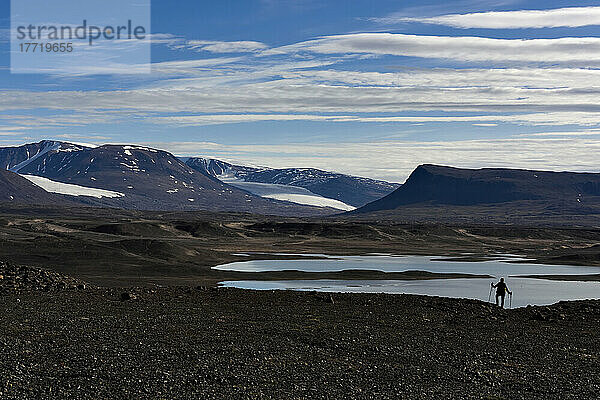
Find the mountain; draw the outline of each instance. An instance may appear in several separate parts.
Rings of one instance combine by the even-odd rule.
[[[0,186],[2,189],[0,192],[0,203],[31,204],[50,204],[55,205],[62,204],[67,205],[72,204],[66,199],[54,194],[48,192],[19,175],[10,171],[5,171],[0,169]]]
[[[259,197],[224,183],[215,178],[198,172],[167,152],[139,146],[107,145],[96,147],[53,141],[43,141],[35,144],[0,149],[0,165],[27,178],[49,191],[76,196],[77,201],[90,205],[149,210],[203,210],[249,212],[286,215],[310,215],[332,213],[332,209],[309,207]]]
[[[85,149],[87,147],[64,142],[45,140],[37,143],[31,143],[16,147],[6,147],[0,148],[0,165],[3,169],[18,172],[29,164],[34,162],[39,159],[43,159],[47,155],[59,152],[68,153]]]
[[[225,180],[233,185],[237,184],[252,192],[258,185],[253,186],[248,183],[289,186],[308,190],[304,195],[312,194],[328,199],[332,199],[350,206],[349,209],[361,206],[385,196],[400,186],[394,183],[324,171],[311,168],[290,168],[284,169],[262,168],[235,165],[218,160],[202,158],[190,158],[186,160],[186,164],[206,175]],[[277,190],[283,190],[279,186]]]
[[[241,178],[261,170],[261,168],[234,165],[220,160],[195,157],[189,158],[181,158],[187,165],[200,172],[208,176],[214,177],[216,178],[230,174],[236,177]]]
[[[529,204],[558,206],[564,209],[571,209],[600,204],[600,174],[590,173],[556,172],[513,169],[486,168],[482,169],[464,169],[433,165],[421,165],[414,170],[404,185],[383,198],[366,205],[354,211],[355,214],[399,209],[404,206],[427,205],[472,206],[505,203],[525,202]]]

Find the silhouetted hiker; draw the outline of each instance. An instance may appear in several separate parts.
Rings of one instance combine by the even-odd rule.
[[[501,307],[504,308],[504,306],[505,296],[507,292],[511,295],[512,295],[512,293],[508,288],[505,282],[504,283],[504,278],[500,278],[500,280],[497,284],[491,283],[492,287],[496,288],[496,304],[498,307],[499,303],[499,299],[501,299]]]

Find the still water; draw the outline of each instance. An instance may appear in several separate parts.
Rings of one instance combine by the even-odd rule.
[[[552,304],[562,300],[574,300],[600,298],[600,282],[556,281],[518,277],[521,275],[563,275],[600,274],[600,267],[584,267],[557,265],[530,264],[519,262],[517,257],[509,255],[503,256],[496,260],[474,262],[460,261],[445,261],[439,257],[419,256],[368,255],[364,256],[328,256],[324,259],[308,259],[299,255],[299,259],[289,260],[252,260],[221,265],[213,268],[220,270],[248,272],[260,272],[293,270],[309,272],[330,272],[348,270],[376,270],[388,272],[423,271],[438,273],[461,273],[493,276],[494,278],[505,277],[508,287],[513,292],[512,307]],[[294,290],[313,290],[330,292],[399,293],[475,299],[487,301],[490,293],[490,284],[494,279],[472,278],[468,279],[396,280],[309,280],[255,281],[229,281],[221,282],[221,286],[263,290],[285,289]],[[507,307],[510,298],[506,297]]]

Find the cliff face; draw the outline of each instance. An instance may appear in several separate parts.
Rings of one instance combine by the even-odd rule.
[[[600,196],[600,174],[588,173],[555,172],[511,169],[463,169],[432,165],[421,165],[414,170],[405,184],[387,196],[360,208],[356,212],[367,212],[392,209],[411,204],[464,205],[462,206],[502,203],[525,200],[552,201],[566,201],[580,204],[591,201],[598,202],[596,196]]]

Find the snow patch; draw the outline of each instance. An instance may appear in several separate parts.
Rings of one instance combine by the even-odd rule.
[[[69,184],[53,181],[47,178],[30,175],[20,175],[48,192],[74,196],[87,196],[99,198],[107,197],[108,198],[113,198],[124,197],[125,195],[121,193],[107,190],[86,187],[73,184]]]
[[[306,205],[321,207],[328,207],[342,210],[346,211],[350,211],[356,208],[340,201],[314,195],[290,194],[283,194],[279,193],[281,194],[264,195],[261,197],[269,198],[277,200],[293,202],[296,203]]]
[[[83,147],[76,147],[77,146],[73,147],[63,148],[62,147],[57,150],[59,152],[76,152],[80,151],[84,149]]]
[[[85,143],[83,142],[78,142],[68,141],[70,142],[65,142],[63,143],[79,146],[89,148],[96,148],[100,146],[96,144]]]
[[[251,193],[258,196],[277,200],[293,202],[299,204],[321,207],[328,207],[346,211],[350,211],[355,209],[355,207],[334,199],[323,197],[312,192],[305,188],[287,185],[246,182],[236,178],[219,176],[220,180],[233,186]]]
[[[157,153],[157,150],[145,147],[139,146],[132,146],[126,145],[128,146],[123,146],[123,149],[126,150],[139,150],[152,152]]]

